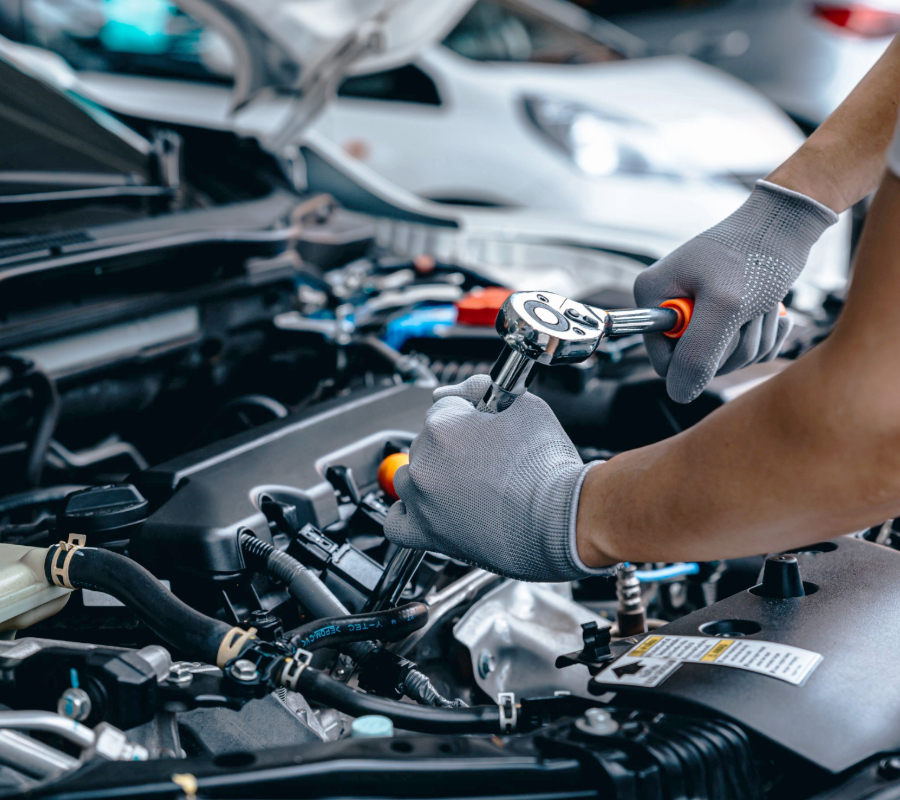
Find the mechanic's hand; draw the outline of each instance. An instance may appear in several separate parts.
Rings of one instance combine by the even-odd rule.
[[[400,468],[394,478],[394,487],[401,500],[392,506],[383,530],[390,541],[407,547],[437,551],[519,580],[547,582],[566,581],[607,571],[587,568],[578,557],[575,536],[578,499],[583,478],[592,465],[585,466],[564,430],[546,403],[531,393],[519,397],[509,408],[498,414],[477,411],[475,407],[490,385],[489,376],[477,375],[456,386],[440,388],[434,392],[436,402],[427,415],[424,430],[411,445],[409,465]]]
[[[779,305],[806,264],[811,246],[838,217],[833,211],[806,196],[760,180],[749,198],[733,215],[683,245],[638,276],[634,289],[638,307],[657,306],[667,298],[690,297],[695,300],[694,312],[685,335],[676,341],[658,333],[645,334],[645,341],[654,369],[666,379],[668,393],[675,402],[688,403],[697,397],[716,374],[724,374],[776,356],[792,326],[789,316],[779,316]]]

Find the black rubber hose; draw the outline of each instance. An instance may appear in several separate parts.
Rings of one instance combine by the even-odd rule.
[[[361,692],[341,683],[312,667],[306,667],[298,677],[297,688],[308,700],[313,700],[355,717],[370,714],[382,715],[390,718],[400,729],[429,733],[500,733],[500,719],[498,706],[479,706],[464,708],[438,708],[404,703]]]
[[[85,588],[108,593],[120,601],[144,623],[169,645],[195,659],[213,664],[217,663],[219,648],[231,628],[227,623],[205,616],[180,600],[153,575],[130,558],[105,550],[83,547],[76,550],[70,561],[68,573],[69,581],[74,588]],[[53,582],[51,570],[59,545],[49,548],[44,570],[48,580]],[[67,557],[62,553],[59,557],[61,563]]]
[[[32,386],[32,392],[35,403],[41,409],[30,446],[26,470],[26,476],[30,485],[39,487],[50,441],[57,425],[60,409],[60,403],[55,383],[45,372],[33,366],[27,376],[29,382]]]
[[[382,641],[398,641],[424,626],[428,619],[428,607],[420,602],[411,602],[397,608],[378,612],[321,619],[306,624],[292,631],[288,635],[292,645],[310,651],[327,647],[345,649],[348,644],[376,639]]]
[[[242,532],[239,538],[240,545],[251,567],[262,568],[287,585],[289,594],[319,619],[288,634],[294,644],[310,651],[326,647],[337,647],[362,665],[377,648],[371,638],[393,641],[401,639],[424,626],[428,617],[428,608],[419,602],[384,613],[385,625],[390,627],[390,636],[386,632],[389,627],[365,629],[364,622],[373,618],[372,613],[352,617],[349,611],[318,577],[297,560],[248,532]],[[462,702],[448,700],[439,693],[424,674],[414,668],[409,671],[405,680],[405,689],[408,696],[421,704],[431,706],[458,707]],[[400,620],[399,626],[394,615],[402,610],[416,606],[412,620]],[[344,627],[347,623],[362,626],[348,632]],[[317,638],[311,638],[317,631],[322,632]],[[300,642],[310,639],[306,646]]]
[[[320,578],[291,556],[281,551],[250,533],[244,531],[239,536],[239,543],[250,567],[258,571],[263,570],[284,583],[292,597],[299,602],[316,618],[347,616],[350,612],[322,581]]]
[[[30,489],[0,498],[0,515],[19,509],[31,506],[57,503],[64,499],[73,492],[88,488],[86,485],[71,484]]]

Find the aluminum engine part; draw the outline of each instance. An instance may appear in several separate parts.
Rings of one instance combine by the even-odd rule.
[[[611,623],[572,600],[570,584],[538,584],[509,581],[495,589],[473,605],[453,628],[454,637],[469,649],[473,663],[473,673],[480,688],[494,699],[502,692],[513,692],[518,697],[551,695],[556,691],[564,690],[576,695],[588,697],[587,686],[590,676],[586,667],[579,665],[560,670],[555,667],[555,659],[562,653],[578,650],[582,647],[581,624],[594,621],[602,628],[609,628]]]

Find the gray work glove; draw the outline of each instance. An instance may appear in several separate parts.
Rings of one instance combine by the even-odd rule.
[[[789,316],[779,316],[779,305],[806,264],[811,247],[839,217],[833,211],[802,194],[759,180],[747,201],[729,217],[675,250],[638,276],[634,289],[638,307],[657,306],[668,298],[691,297],[696,303],[687,332],[679,339],[671,339],[658,332],[644,335],[653,368],[666,379],[668,393],[675,402],[686,403],[696,399],[716,374],[724,374],[776,356],[792,326]]]
[[[479,412],[475,406],[490,386],[489,376],[477,375],[458,385],[435,390],[435,403],[427,415],[423,432],[412,442],[409,465],[400,468],[394,478],[394,487],[401,500],[391,507],[383,529],[388,539],[402,546],[437,551],[497,573],[527,581],[560,582],[608,572],[587,568],[577,555],[575,532],[579,494],[584,477],[593,464],[585,465],[557,419],[545,402],[529,392],[520,397],[509,408],[498,414]]]

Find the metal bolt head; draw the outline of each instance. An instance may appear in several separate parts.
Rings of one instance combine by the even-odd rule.
[[[85,691],[79,688],[70,688],[65,690],[59,699],[57,706],[57,711],[61,715],[80,722],[88,718],[92,709],[92,705],[90,697]]]
[[[193,679],[193,675],[190,668],[186,665],[182,663],[176,663],[169,669],[167,681],[179,686],[185,686],[191,683]]]
[[[254,663],[246,659],[238,659],[231,667],[230,672],[231,676],[238,681],[247,682],[256,680],[259,676],[256,666]]]
[[[496,669],[496,660],[492,654],[487,650],[483,650],[479,656],[478,667],[479,676],[484,679]]]
[[[578,729],[584,733],[594,736],[609,736],[615,734],[619,729],[619,724],[607,710],[599,708],[590,708],[585,711],[584,717],[577,719],[575,724]]]

